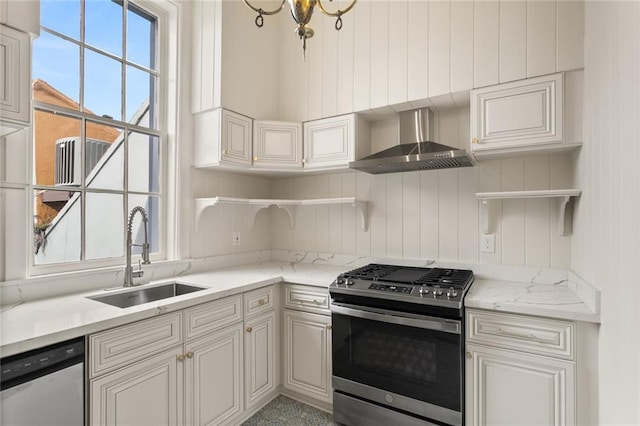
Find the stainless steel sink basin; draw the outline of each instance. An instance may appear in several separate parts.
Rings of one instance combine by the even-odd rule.
[[[121,308],[125,308],[159,300],[165,299],[190,293],[206,289],[205,288],[172,282],[156,286],[111,294],[87,297],[90,299]]]

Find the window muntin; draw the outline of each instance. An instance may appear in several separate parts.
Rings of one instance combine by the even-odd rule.
[[[158,19],[129,0],[88,0],[70,1],[42,0],[41,37],[34,42],[33,58],[34,116],[34,265],[75,264],[116,259],[120,262],[125,250],[124,234],[129,210],[138,204],[149,212],[149,233],[152,252],[162,251],[161,207],[165,199],[161,191],[164,140],[159,130],[157,92],[161,77],[155,62],[158,55]],[[70,158],[65,162],[60,157],[60,146],[66,147]],[[141,225],[137,222],[134,227],[134,239]]]

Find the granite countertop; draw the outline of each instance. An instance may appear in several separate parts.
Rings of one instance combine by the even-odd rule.
[[[207,288],[201,291],[127,308],[117,308],[86,297],[118,292],[124,289],[96,290],[2,306],[0,310],[0,356],[4,357],[69,339],[185,308],[283,281],[298,284],[326,287],[342,272],[353,269],[353,266],[304,263],[272,260],[238,266],[217,269],[205,272],[156,281],[149,284],[175,281]],[[487,279],[481,274],[477,274],[476,279],[465,300],[465,307],[478,308],[510,313],[518,313],[564,319],[599,322],[599,313],[579,298],[577,288],[565,280],[555,284],[526,283]]]

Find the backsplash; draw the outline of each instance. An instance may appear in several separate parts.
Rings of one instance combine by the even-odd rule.
[[[358,172],[275,179],[272,185],[272,197],[277,198],[316,198],[353,196],[369,202],[369,229],[363,233],[356,210],[349,205],[325,206],[305,206],[298,209],[292,230],[285,212],[271,212],[271,248],[276,249],[404,259],[417,259],[472,264],[490,264],[569,269],[571,260],[571,237],[557,235],[558,208],[554,199],[515,199],[490,201],[490,232],[496,234],[496,253],[480,253],[481,214],[480,203],[474,195],[479,192],[570,188],[572,165],[570,155],[546,155],[514,159],[483,161],[471,168],[378,175],[370,175]]]

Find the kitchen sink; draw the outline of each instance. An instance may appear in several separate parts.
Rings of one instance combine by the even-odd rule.
[[[125,308],[182,295],[206,289],[203,287],[199,287],[173,282],[141,289],[137,289],[113,294],[87,297],[90,299],[121,308]]]

